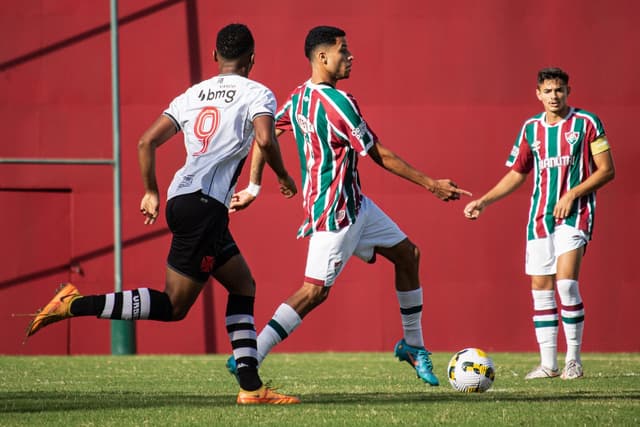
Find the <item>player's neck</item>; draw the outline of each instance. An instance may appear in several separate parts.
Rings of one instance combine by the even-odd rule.
[[[242,66],[240,66],[236,63],[228,63],[226,64],[222,64],[219,68],[219,74],[234,74],[239,75],[244,77],[248,77],[249,73],[249,68]]]
[[[570,109],[569,105],[562,110],[557,112],[553,112],[547,111],[545,113],[545,122],[550,125],[556,124],[557,123],[563,120],[569,113]]]
[[[328,85],[335,88],[338,80],[337,78],[324,70],[317,67],[312,67],[312,73],[310,81],[314,84],[323,84]]]

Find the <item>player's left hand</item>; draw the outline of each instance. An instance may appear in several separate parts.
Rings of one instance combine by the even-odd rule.
[[[459,200],[462,195],[470,196],[473,194],[466,190],[459,188],[456,183],[448,179],[439,179],[435,181],[435,184],[431,191],[436,197],[443,201],[447,202],[451,200]]]
[[[280,185],[280,193],[286,198],[290,198],[297,194],[297,188],[295,182],[291,176],[287,175],[287,178],[277,178]]]
[[[230,203],[229,212],[235,212],[246,208],[257,198],[245,190],[243,190],[234,194],[231,199]]]

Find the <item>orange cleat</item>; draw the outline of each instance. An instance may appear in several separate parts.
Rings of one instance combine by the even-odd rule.
[[[67,283],[60,286],[54,298],[48,304],[33,315],[34,317],[27,329],[26,334],[27,338],[31,336],[44,327],[52,323],[71,317],[70,306],[73,301],[81,296],[74,285]]]
[[[301,402],[297,397],[281,394],[276,392],[271,388],[264,385],[262,387],[254,391],[241,390],[238,395],[237,400],[237,404],[296,404]]]

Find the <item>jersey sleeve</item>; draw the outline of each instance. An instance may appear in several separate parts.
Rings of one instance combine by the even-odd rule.
[[[256,93],[253,100],[249,106],[249,116],[252,121],[257,117],[263,115],[269,115],[273,117],[275,116],[277,102],[274,95],[271,90],[265,87],[259,87],[255,89]]]
[[[526,124],[524,124],[517,138],[506,162],[506,166],[517,172],[527,174],[533,169],[533,154],[527,141],[525,132]]]
[[[591,121],[592,125],[590,131],[589,139],[591,155],[596,155],[611,149],[607,138],[605,132],[604,127],[600,119],[596,116],[592,114]]]
[[[187,101],[187,96],[185,92],[175,98],[169,105],[168,108],[164,110],[163,115],[164,115],[173,121],[176,131],[181,131],[182,127],[180,123],[182,122],[181,118],[182,114],[185,110],[185,106]]]
[[[290,114],[292,103],[291,96],[284,105],[280,108],[276,114],[275,118],[276,122],[276,128],[285,131],[292,131],[293,129],[291,121]]]
[[[350,94],[331,88],[324,92],[327,102],[327,112],[334,131],[340,138],[345,141],[357,152],[362,156],[366,155],[368,151],[374,144],[377,139],[376,135],[368,126],[362,115],[355,99]]]

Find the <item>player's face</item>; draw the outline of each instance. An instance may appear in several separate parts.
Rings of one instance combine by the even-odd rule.
[[[559,79],[555,79],[551,80],[546,80],[537,87],[537,96],[544,106],[545,112],[560,116],[564,116],[568,111],[568,96],[571,89]]]
[[[327,70],[336,80],[345,79],[349,77],[351,69],[353,57],[347,46],[347,42],[345,37],[338,37],[336,40],[336,44],[326,50],[326,64],[325,66]]]

